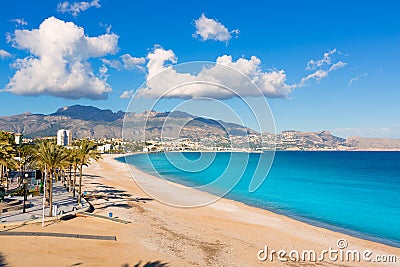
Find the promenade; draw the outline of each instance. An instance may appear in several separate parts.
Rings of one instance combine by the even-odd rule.
[[[46,221],[59,218],[64,215],[77,212],[84,211],[88,210],[90,206],[88,202],[82,197],[82,203],[78,206],[77,199],[72,197],[72,196],[62,184],[61,182],[56,182],[53,186],[53,206],[57,206],[57,214],[53,213],[53,217],[48,216],[50,207],[45,207],[45,213],[44,211]],[[14,223],[36,221],[42,220],[43,212],[43,196],[39,196],[31,197],[28,196],[26,203],[26,211],[24,214],[22,209],[0,213],[0,225],[6,225]],[[13,199],[19,199],[23,202],[23,197],[13,197]]]

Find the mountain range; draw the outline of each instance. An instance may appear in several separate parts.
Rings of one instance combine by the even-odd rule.
[[[259,136],[259,133],[249,128],[233,123],[194,116],[181,111],[167,112],[146,111],[142,113],[128,113],[121,111],[114,112],[108,109],[103,110],[92,106],[75,105],[63,107],[51,114],[33,114],[29,112],[10,116],[0,116],[0,130],[23,133],[24,137],[31,138],[55,136],[59,129],[71,129],[74,138],[91,138],[100,139],[122,138],[133,140],[147,140],[160,136],[174,138],[190,138],[200,140],[204,138],[225,138],[229,136],[244,137],[250,134]],[[326,131],[314,132],[285,131],[280,134],[262,134],[277,141],[284,150],[293,148],[308,149],[328,148],[350,150],[400,150],[400,140],[396,139],[353,137],[346,139],[335,136]]]
[[[80,138],[120,138],[122,137],[137,140],[144,140],[144,131],[147,138],[159,136],[162,131],[163,136],[169,136],[173,137],[177,134],[181,137],[201,137],[202,135],[211,134],[224,136],[228,133],[234,135],[244,135],[248,133],[256,133],[255,131],[237,124],[231,123],[193,116],[187,113],[178,111],[172,112],[166,112],[146,111],[142,113],[127,113],[122,111],[114,112],[108,109],[104,110],[91,106],[74,105],[60,108],[56,112],[47,115],[43,114],[33,114],[29,112],[10,116],[0,116],[0,130],[23,133],[24,137],[33,138],[51,136],[55,136],[59,129],[68,129],[72,131],[73,137]],[[178,125],[182,125],[180,133],[175,133]],[[169,124],[164,125],[164,121],[168,117]],[[123,125],[125,130],[123,135],[122,130]]]

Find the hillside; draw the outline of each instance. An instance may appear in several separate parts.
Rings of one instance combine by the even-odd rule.
[[[347,143],[351,146],[355,147],[359,150],[375,150],[379,151],[384,150],[388,150],[399,151],[400,149],[400,141],[399,139],[379,138],[367,138],[355,136],[356,137],[351,137],[347,139]]]
[[[74,105],[74,106],[60,108],[54,113],[46,115],[40,114],[25,113],[11,116],[0,116],[0,130],[23,133],[25,137],[34,138],[48,136],[55,136],[58,130],[63,128],[71,130],[76,138],[122,138],[122,128],[125,116],[125,127],[124,138],[128,138],[138,140],[143,140],[145,131],[147,139],[159,136],[163,129],[163,136],[196,138],[200,138],[205,135],[226,136],[225,127],[230,134],[239,135],[243,135],[247,133],[257,133],[252,130],[236,124],[228,123],[202,118],[196,118],[191,115],[184,112],[172,112],[174,113],[149,111],[140,114],[132,113],[127,114],[123,111],[113,112],[110,110],[102,110],[95,107],[89,106]],[[163,127],[166,116],[169,116],[169,125]],[[176,125],[181,125],[185,125],[178,134]],[[146,131],[143,130],[146,125]]]

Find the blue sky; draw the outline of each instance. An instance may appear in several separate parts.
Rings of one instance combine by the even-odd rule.
[[[224,55],[233,57],[229,64],[236,64],[239,58],[247,59],[246,64],[256,64],[259,72],[250,74],[261,79],[262,75],[283,70],[286,81],[272,93],[265,93],[274,115],[277,130],[293,129],[305,131],[329,130],[340,136],[356,135],[400,138],[400,106],[398,102],[400,95],[400,21],[397,16],[400,6],[396,1],[366,1],[361,4],[354,1],[336,1],[331,3],[315,1],[159,1],[85,0],[86,6],[71,8],[76,1],[8,1],[2,4],[0,25],[0,87],[4,89],[0,96],[0,115],[8,115],[30,111],[36,113],[52,113],[59,107],[75,104],[91,105],[114,110],[126,110],[130,100],[119,96],[125,91],[136,90],[150,76],[149,55],[156,55],[157,47],[163,52],[172,51],[167,57],[167,61],[175,58],[177,63],[201,60],[214,62]],[[49,29],[54,25],[65,28],[64,22],[72,22],[74,27],[81,27],[86,37],[108,36],[108,40],[97,40],[93,47],[89,39],[85,39],[85,45],[74,43],[67,45],[78,46],[77,51],[62,58],[70,63],[84,63],[78,68],[92,73],[97,77],[87,76],[81,84],[68,85],[47,81],[49,89],[35,90],[46,76],[28,83],[27,76],[15,77],[17,71],[29,71],[23,63],[44,65],[45,58],[51,61],[60,60],[45,38],[38,41],[28,34],[15,32],[24,29],[30,32],[46,24]],[[336,49],[322,70],[326,71],[336,63],[343,62],[341,66],[318,79],[310,78],[305,86],[301,86],[301,80],[318,71],[319,67],[307,70],[307,63],[323,59],[323,54]],[[209,20],[203,22],[224,27],[228,34],[204,37],[196,22],[200,22],[202,14]],[[66,71],[51,79],[63,80],[72,74]],[[133,63],[126,66],[120,57],[128,54]],[[62,66],[60,62],[51,62],[48,71]],[[105,81],[100,87],[93,85],[92,90],[85,90],[91,84]],[[252,55],[259,59],[258,63],[250,62]],[[86,49],[91,56],[84,57],[81,52]],[[103,65],[107,70],[102,77],[100,69]],[[59,93],[57,86],[63,87],[66,93]],[[56,32],[63,32],[63,28],[56,28]],[[65,31],[66,38],[70,32]]]

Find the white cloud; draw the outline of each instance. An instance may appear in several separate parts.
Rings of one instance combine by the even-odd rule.
[[[101,59],[104,65],[111,67],[120,71],[125,69],[126,70],[131,70],[138,69],[144,72],[145,68],[141,65],[144,65],[146,61],[144,57],[136,58],[138,57],[132,57],[132,56],[128,54],[123,54],[125,55],[120,56],[120,60],[114,59]]]
[[[310,60],[307,65],[306,70],[313,70],[314,72],[301,79],[297,86],[300,87],[308,86],[310,80],[320,81],[322,79],[328,77],[329,73],[336,70],[346,67],[347,63],[340,61],[334,63],[333,55],[341,53],[337,49],[333,49],[323,54],[323,58],[319,60]]]
[[[324,54],[322,59],[318,60],[311,59],[308,63],[307,66],[306,70],[312,70],[323,67],[325,65],[329,65],[331,64],[332,56],[336,53],[338,53],[337,49],[333,49],[325,53]]]
[[[101,61],[102,61],[104,66],[108,66],[115,69],[120,70],[122,70],[122,63],[118,60],[108,59],[102,58]]]
[[[68,1],[60,2],[57,7],[57,11],[61,13],[69,13],[73,15],[73,16],[77,16],[80,12],[85,11],[91,7],[100,8],[101,6],[99,2],[101,1],[99,0],[93,0],[90,2],[83,2],[85,1],[79,2],[71,2],[71,3]]]
[[[32,54],[25,58],[16,60],[12,65],[16,70],[14,75],[6,86],[4,91],[8,91],[18,95],[40,95],[44,94],[71,99],[85,98],[94,99],[106,99],[108,94],[112,90],[107,81],[106,69],[101,69],[97,75],[93,72],[89,59],[105,56],[109,54],[115,54],[118,50],[118,35],[112,34],[106,34],[95,37],[90,37],[84,34],[84,29],[71,22],[65,22],[54,17],[50,17],[42,22],[38,29],[28,30],[16,30],[11,39],[14,47],[28,51]]]
[[[102,65],[99,69],[99,76],[100,80],[106,81],[108,78],[109,77],[108,72],[108,68],[104,65]]]
[[[134,90],[127,90],[123,92],[122,93],[120,96],[121,99],[130,99],[134,94]]]
[[[328,71],[320,70],[318,70],[313,73],[308,75],[307,76],[302,78],[299,84],[300,87],[305,86],[308,81],[313,79],[317,81],[319,81],[324,78],[328,76]]]
[[[331,65],[328,71],[329,72],[337,70],[342,68],[346,66],[347,64],[347,63],[340,61],[336,63],[332,65]]]
[[[365,73],[361,74],[357,76],[350,79],[348,83],[348,86],[350,86],[356,82],[360,79],[368,75],[366,74],[368,73]]]
[[[0,50],[0,59],[4,59],[11,58],[12,56],[12,54],[11,54],[5,50],[1,49]]]
[[[263,70],[261,60],[253,55],[250,59],[240,58],[235,61],[230,55],[224,55],[217,58],[215,65],[204,67],[197,73],[192,73],[189,71],[183,71],[185,66],[179,67],[179,72],[174,68],[170,67],[171,64],[175,64],[178,60],[175,54],[172,50],[166,50],[159,46],[155,46],[152,52],[147,55],[147,68],[146,87],[139,89],[137,97],[159,97],[180,98],[187,99],[201,97],[209,97],[217,99],[227,99],[235,97],[235,94],[242,97],[263,95],[272,98],[284,98],[289,96],[294,89],[310,85],[310,81],[319,81],[327,77],[329,73],[338,69],[342,68],[347,64],[341,61],[334,63],[332,58],[322,64],[317,63],[321,67],[310,74],[302,78],[299,83],[287,84],[287,76],[284,70]],[[324,53],[325,60],[327,55],[333,52]],[[225,86],[234,91],[230,91],[222,87]],[[209,84],[218,84],[223,86],[211,85]],[[173,88],[173,90],[166,91]]]
[[[99,26],[105,29],[106,33],[111,33],[112,27],[112,25],[111,24],[101,23],[100,21]]]
[[[195,20],[195,23],[196,31],[193,35],[193,37],[198,38],[200,38],[205,41],[206,40],[224,41],[226,42],[230,40],[233,36],[237,36],[239,34],[239,30],[237,29],[230,31],[222,24],[219,22],[213,19],[207,18],[203,13],[200,17],[199,19]]]
[[[9,21],[16,23],[18,25],[25,26],[29,24],[25,21],[25,19],[23,18],[15,18],[17,19],[13,19]]]
[[[165,69],[169,67],[166,65],[166,61],[173,64],[177,63],[178,58],[177,58],[172,50],[165,50],[161,47],[157,45],[155,45],[154,50],[147,55],[148,62],[147,65],[147,70],[148,72],[147,77],[147,81],[149,81],[152,77],[156,75]]]
[[[157,45],[153,51],[149,53],[147,57],[148,61],[147,66],[148,73],[146,78],[147,86],[138,91],[138,97],[158,97],[162,96],[172,98],[183,98],[187,99],[199,97],[209,97],[219,99],[228,99],[239,95],[243,97],[250,96],[258,96],[262,94],[269,97],[284,97],[288,96],[294,87],[286,83],[286,75],[283,70],[263,71],[261,67],[261,60],[254,56],[249,59],[241,58],[235,61],[228,55],[224,55],[217,58],[216,65],[202,69],[196,75],[189,72],[177,72],[174,68],[170,68],[167,63],[177,63],[177,58],[172,50],[165,50]],[[166,90],[177,87],[165,95]],[[191,86],[179,86],[190,82]],[[222,85],[232,90],[228,90],[220,86],[214,85]],[[255,84],[260,88],[261,92],[253,85]]]
[[[145,62],[145,58],[143,57],[138,58],[136,57],[132,57],[132,56],[128,54],[125,54],[120,57],[122,61],[124,68],[130,70],[138,67],[139,66],[144,64]]]

